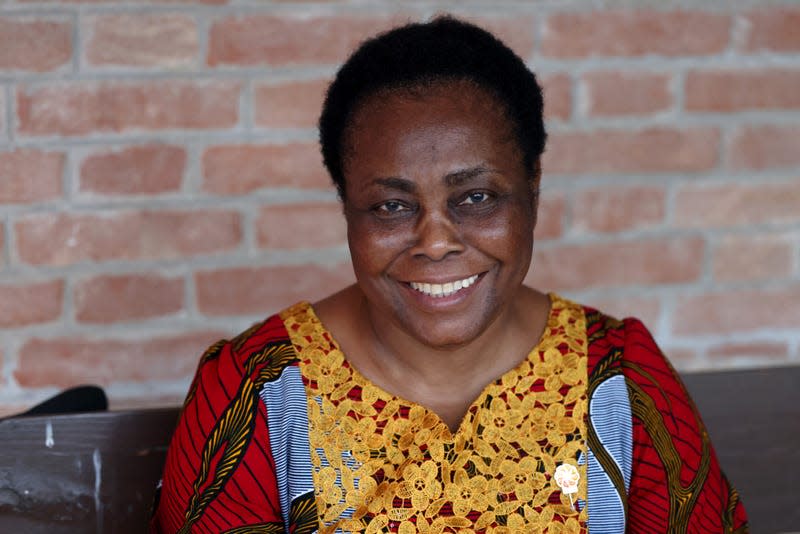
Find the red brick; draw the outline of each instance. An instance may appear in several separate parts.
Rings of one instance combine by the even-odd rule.
[[[550,15],[546,21],[541,46],[542,53],[546,56],[565,58],[592,56],[636,56],[651,55],[676,56],[716,54],[724,50],[728,44],[731,19],[726,15],[687,11],[675,11],[667,12],[642,9],[634,10],[624,11],[566,12]]]
[[[299,64],[337,64],[344,60],[349,52],[362,40],[392,26],[393,20],[401,20],[397,17],[359,16],[355,17],[339,16],[312,16],[290,15],[283,16],[263,15],[232,16],[214,22],[210,29],[207,61],[209,65],[276,65]]]
[[[722,238],[714,249],[712,261],[714,279],[722,282],[761,279],[786,278],[791,275],[794,244],[790,238],[783,238],[771,235],[733,235]]]
[[[543,173],[592,173],[691,172],[704,171],[714,168],[718,158],[720,135],[718,129],[708,128],[677,129],[659,128],[650,128],[641,131],[619,130],[602,130],[591,132],[576,132],[552,133],[548,143],[548,147],[543,157]]]
[[[791,52],[800,51],[800,33],[798,29],[800,25],[800,8],[763,7],[746,15],[748,30],[744,49],[751,52],[756,51]]]
[[[568,74],[559,73],[543,77],[540,81],[543,89],[545,119],[553,119],[568,120],[572,113],[572,80]]]
[[[340,203],[309,203],[305,204],[264,206],[260,210],[256,225],[259,246],[264,248],[283,249],[324,248],[346,244],[347,240],[346,224]]]
[[[251,268],[235,268],[217,271],[200,272],[195,275],[197,302],[199,310],[209,316],[257,314],[262,315],[276,312],[295,302],[302,300],[315,301],[335,292],[355,281],[350,263],[348,263],[329,267],[313,265],[301,265]]]
[[[734,169],[762,169],[800,166],[800,126],[753,126],[741,128],[733,137],[729,151],[728,166]]]
[[[526,281],[533,286],[546,291],[554,290],[558,291],[644,285],[675,284],[695,281],[701,276],[704,242],[701,238],[673,238],[574,245],[534,249],[533,262]]]
[[[800,221],[800,186],[796,181],[792,183],[731,184],[708,186],[693,185],[680,188],[677,193],[675,204],[675,225],[682,227],[718,227],[791,222]]]
[[[199,331],[183,334],[145,339],[139,333],[136,340],[112,339],[74,338],[31,339],[22,346],[19,353],[19,362],[13,376],[22,387],[45,387],[49,386],[66,387],[78,384],[89,383],[108,385],[112,383],[181,380],[188,380],[192,375],[202,353],[209,345],[223,336],[220,331]]]
[[[172,13],[158,14],[123,14],[92,16],[86,19],[84,33],[92,36],[86,45],[86,57],[90,65],[110,65],[171,68],[187,66],[195,64],[199,53],[198,31],[194,19],[189,16]]]
[[[97,262],[117,260],[170,259],[223,252],[236,248],[243,237],[238,213],[226,211],[198,211],[123,211],[92,214],[56,213],[31,215],[20,218],[15,227],[19,258],[24,262],[32,264],[63,265],[81,262]]]
[[[82,162],[80,170],[80,192],[116,195],[145,195],[180,191],[183,180],[187,158],[186,150],[182,147],[169,145],[148,145],[129,147],[114,151],[105,151],[91,154]]]
[[[670,80],[670,75],[644,72],[594,72],[584,75],[582,80],[586,87],[588,98],[588,114],[592,116],[600,116],[653,114],[670,109],[672,105],[672,97],[669,86]]]
[[[739,69],[737,70],[692,71],[687,74],[685,90],[685,105],[687,110],[696,111],[725,112],[753,109],[800,109],[800,70],[776,69]]]
[[[748,342],[744,343],[727,343],[711,346],[707,351],[708,357],[716,361],[725,359],[729,359],[749,361],[756,364],[763,363],[763,360],[784,360],[788,359],[789,353],[789,349],[786,343],[766,342]]]
[[[136,391],[127,392],[121,396],[115,391],[113,395],[108,398],[109,403],[108,407],[110,411],[144,410],[151,409],[158,409],[166,407],[180,407],[184,400],[186,393],[184,386],[180,392],[173,391],[165,387],[165,388],[157,390],[153,388],[140,388],[138,395]]]
[[[182,310],[184,305],[184,284],[181,278],[159,276],[154,274],[135,275],[104,275],[82,280],[76,284],[73,295],[75,314],[78,321],[88,323],[108,323],[146,319],[173,314]]]
[[[4,418],[22,413],[33,407],[38,401],[27,403],[19,402],[3,402],[0,406],[0,418]],[[47,398],[45,393],[41,399],[42,401]]]
[[[64,283],[61,279],[44,282],[18,283],[0,285],[0,327],[4,328],[17,327],[33,324],[50,322],[60,318],[63,305]]]
[[[560,193],[550,192],[546,192],[541,195],[537,216],[537,221],[534,235],[536,240],[547,240],[559,238],[564,234],[564,220],[566,205],[564,195]]]
[[[697,350],[686,347],[682,347],[667,346],[661,348],[664,353],[675,368],[679,371],[701,371],[709,368],[708,364],[705,364],[699,359]]]
[[[206,81],[161,80],[136,82],[72,82],[21,89],[17,94],[18,129],[23,135],[84,135],[94,133],[112,133],[142,130],[231,128],[237,124],[240,92],[240,83],[227,81]]]
[[[628,317],[635,317],[642,321],[651,331],[655,329],[659,321],[661,314],[661,305],[659,299],[654,297],[620,296],[612,297],[594,297],[583,303],[600,310],[600,311],[613,317],[620,319]]]
[[[6,139],[7,137],[8,122],[6,114],[6,103],[5,92],[2,90],[0,90],[0,139]]]
[[[286,145],[226,145],[211,147],[203,154],[203,190],[214,194],[235,195],[245,194],[261,188],[278,188],[282,187],[327,189],[333,187],[327,173],[322,165],[322,160],[317,144],[301,143],[294,143]]]
[[[5,204],[41,202],[60,198],[63,194],[62,186],[65,158],[63,153],[42,151],[33,149],[18,149],[8,152],[0,152],[0,203]]]
[[[300,128],[306,128],[315,127],[318,119],[327,86],[330,81],[321,79],[307,81],[291,82],[279,84],[270,83],[257,86],[254,91],[255,111],[255,124],[264,127],[283,128],[287,127]]]
[[[71,39],[72,25],[68,22],[57,20],[36,20],[31,18],[11,17],[0,17],[0,70],[39,72],[51,71],[69,63],[72,55],[72,43]]]
[[[664,188],[641,186],[642,187],[612,188],[607,187],[582,190],[575,194],[572,212],[572,227],[581,232],[618,232],[656,226],[664,221],[666,194]]]
[[[748,290],[719,292],[682,298],[677,302],[672,319],[674,332],[678,334],[718,334],[741,333],[763,329],[771,330],[784,329],[795,331],[800,323],[800,285],[796,284],[768,290]]]

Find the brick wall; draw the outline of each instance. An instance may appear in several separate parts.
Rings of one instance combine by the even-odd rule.
[[[544,160],[543,196],[531,282],[620,314],[641,316],[680,369],[775,365],[800,362],[800,36],[800,8],[794,2],[674,2],[635,10],[620,3],[605,10],[600,2],[455,2],[190,0],[158,1],[4,0],[0,12],[0,414],[16,411],[66,386],[91,381],[107,387],[115,407],[178,402],[204,346],[297,299],[316,299],[351,280],[340,208],[319,161],[314,125],[323,87],[349,49],[363,37],[398,21],[423,18],[447,9],[493,28],[530,63],[544,83],[551,141]]]

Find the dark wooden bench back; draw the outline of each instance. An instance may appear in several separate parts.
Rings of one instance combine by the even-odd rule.
[[[800,420],[800,367],[788,367],[756,370],[688,374],[682,377],[700,411],[725,473],[741,494],[754,534],[800,533]]]
[[[101,412],[84,414],[29,417],[0,421],[0,532],[34,534],[139,533],[146,532],[146,520],[163,464],[168,443],[177,419],[177,408],[132,412]]]
[[[0,531],[31,534],[144,533],[148,513],[178,412],[177,407],[156,410],[31,417],[0,421]],[[800,422],[800,367],[751,371],[720,372],[686,375],[684,379],[702,413],[724,470],[741,493],[750,517],[753,533],[800,532]]]

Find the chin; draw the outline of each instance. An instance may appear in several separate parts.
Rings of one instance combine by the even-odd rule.
[[[401,327],[419,342],[431,348],[442,350],[452,350],[467,345],[482,335],[492,322],[488,317],[490,313],[475,317],[460,317],[456,319],[429,317],[414,321],[401,321]]]

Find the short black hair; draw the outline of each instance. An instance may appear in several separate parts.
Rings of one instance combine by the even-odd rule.
[[[328,89],[319,121],[319,132],[323,161],[342,199],[345,192],[345,180],[343,172],[343,138],[352,115],[364,99],[382,90],[411,88],[446,80],[468,80],[486,90],[504,104],[506,114],[512,123],[527,168],[532,174],[544,149],[546,138],[543,117],[543,101],[541,87],[522,59],[494,35],[475,25],[447,16],[440,16],[427,23],[410,23],[378,35],[362,43],[341,67]]]

